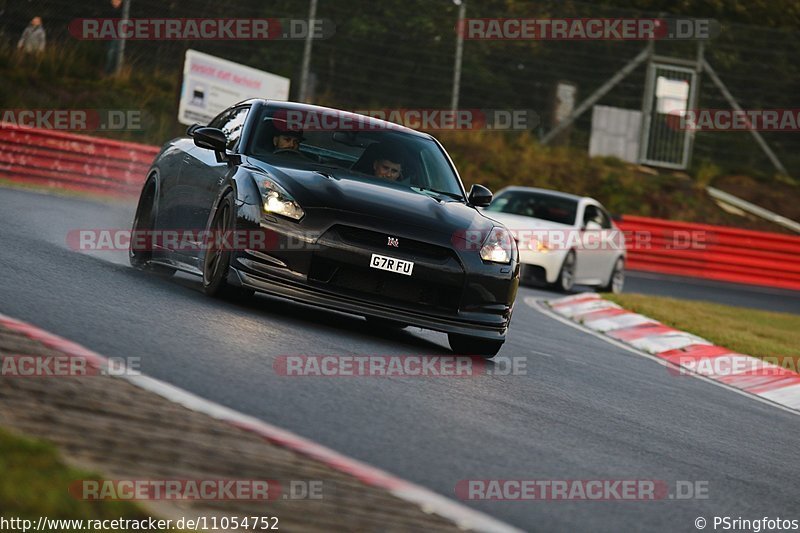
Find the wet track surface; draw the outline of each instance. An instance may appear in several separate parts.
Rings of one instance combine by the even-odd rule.
[[[381,355],[448,355],[445,335],[413,329],[388,334],[369,331],[363,319],[260,296],[246,305],[207,299],[196,279],[183,275],[167,281],[130,269],[123,254],[81,254],[68,249],[66,231],[82,228],[129,228],[133,207],[0,189],[0,312],[30,322],[111,357],[140,358],[145,373],[242,412],[253,415],[453,498],[457,482],[468,479],[634,479],[708,481],[708,499],[644,502],[466,502],[474,507],[526,530],[630,530],[695,531],[694,518],[725,515],[756,519],[764,516],[797,518],[795,494],[800,486],[796,449],[800,434],[799,416],[696,379],[672,375],[662,366],[551,319],[522,302],[526,296],[553,297],[545,291],[522,288],[508,341],[499,356],[525,358],[526,375],[461,378],[361,378],[285,377],[276,375],[272,364],[279,355],[344,354]],[[800,297],[797,293],[731,289],[633,276],[630,290],[707,299],[800,312]]]

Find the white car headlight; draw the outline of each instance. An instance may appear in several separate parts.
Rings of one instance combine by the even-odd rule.
[[[537,239],[533,242],[535,242],[532,247],[533,250],[540,253],[548,253],[550,250],[550,248],[546,242],[542,240]]]
[[[259,183],[262,195],[262,199],[263,209],[265,213],[279,215],[295,220],[300,220],[304,216],[304,212],[300,205],[281,187],[269,179],[265,179]]]
[[[507,264],[511,262],[513,247],[513,238],[510,232],[504,228],[500,227],[494,227],[486,238],[481,248],[480,253],[481,258],[485,261]]]

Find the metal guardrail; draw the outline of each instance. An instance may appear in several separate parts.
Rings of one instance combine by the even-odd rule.
[[[627,268],[636,270],[756,285],[800,290],[800,236],[795,236],[709,225],[673,221],[626,215],[616,224],[625,232],[628,249]]]
[[[722,202],[733,206],[769,221],[778,224],[791,230],[800,233],[800,223],[787,218],[725,192],[709,186],[705,188],[711,197]]]
[[[0,122],[0,180],[32,184],[61,189],[67,189],[113,196],[134,196],[139,194],[146,174],[159,148],[152,146],[42,129],[26,128]]]

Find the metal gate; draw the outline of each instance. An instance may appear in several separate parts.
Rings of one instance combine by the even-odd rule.
[[[674,169],[685,169],[689,166],[693,132],[679,128],[676,116],[690,109],[694,109],[696,100],[696,73],[693,69],[660,63],[649,63],[644,93],[642,113],[643,120],[642,124],[639,161],[643,164]]]

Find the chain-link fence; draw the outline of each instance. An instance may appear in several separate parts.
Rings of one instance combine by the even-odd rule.
[[[313,101],[345,108],[389,107],[448,108],[451,96],[458,8],[451,0],[397,0],[377,2],[370,0],[319,0],[317,17],[334,21],[337,31],[332,38],[315,42],[311,63]],[[542,119],[535,133],[541,137],[553,126],[555,89],[560,81],[577,86],[577,103],[590,95],[648,45],[642,41],[529,41],[467,40],[464,46],[460,101],[461,108],[535,109]],[[794,108],[800,68],[795,59],[800,48],[800,32],[725,22],[718,36],[706,43],[704,55],[743,109]],[[292,98],[297,92],[304,42],[276,40],[264,42],[242,41],[128,41],[125,59],[136,69],[154,69],[179,77],[186,48],[193,48],[293,79]],[[104,57],[104,43],[75,41],[66,29],[73,18],[113,16],[109,3],[99,1],[81,6],[65,0],[22,1],[0,0],[0,30],[12,45],[33,15],[42,16],[51,46],[80,47],[98,62]],[[174,2],[131,0],[131,17],[269,17],[306,18],[309,2],[299,0],[223,3],[201,0]],[[773,165],[748,132],[699,132],[695,137],[693,168],[713,163],[722,172],[743,172],[765,177],[775,174]],[[539,1],[467,0],[466,17],[609,18],[660,17],[663,13],[604,7],[581,2]],[[596,103],[633,110],[641,110],[647,71],[642,64]],[[767,132],[763,136],[792,176],[800,176],[800,132]],[[697,108],[730,109],[719,89],[704,73],[700,78]],[[654,44],[657,55],[694,60],[697,54],[696,42],[659,41]],[[568,143],[588,149],[592,115],[589,111],[576,120],[569,133]],[[688,16],[709,16],[705,13],[684,13]]]

